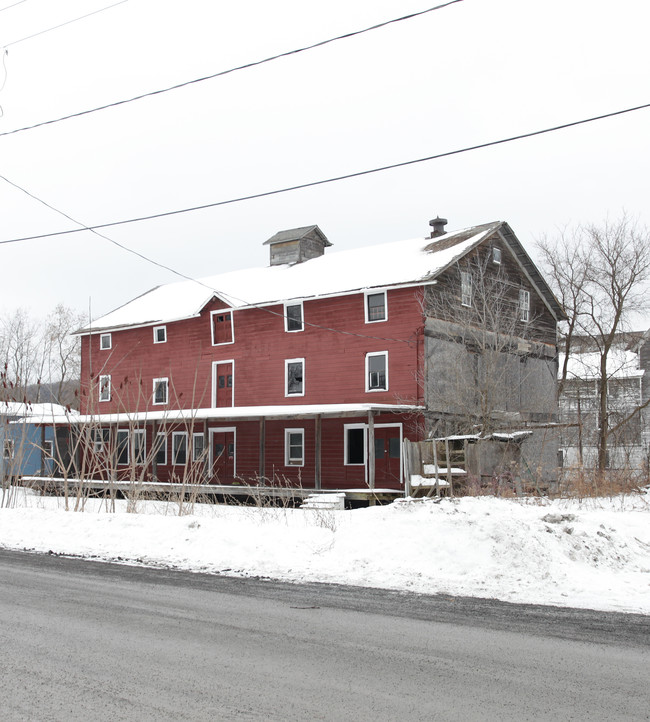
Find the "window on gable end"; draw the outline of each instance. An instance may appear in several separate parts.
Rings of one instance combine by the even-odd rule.
[[[466,271],[461,271],[461,301],[462,305],[470,307],[472,304],[472,280],[471,273]]]
[[[153,338],[154,344],[166,343],[167,339],[166,330],[166,326],[157,326],[153,328]]]
[[[370,353],[366,354],[366,391],[379,391],[388,389],[388,351]]]
[[[288,332],[296,332],[304,330],[303,313],[303,303],[293,303],[291,304],[285,304],[285,330]]]
[[[290,396],[294,395],[299,396],[303,396],[305,387],[304,382],[304,359],[291,359],[285,361],[285,395]]]
[[[493,247],[492,250],[492,262],[497,265],[501,264],[501,257],[502,259],[501,249],[497,247]]]
[[[231,311],[224,309],[212,311],[210,315],[211,321],[212,345],[217,345],[233,343],[234,339],[233,326],[233,316]]]
[[[519,289],[519,300],[520,320],[523,322],[530,322],[530,291],[523,289]]]
[[[365,319],[366,323],[369,323],[387,320],[387,310],[386,291],[375,293],[369,293],[365,294]]]

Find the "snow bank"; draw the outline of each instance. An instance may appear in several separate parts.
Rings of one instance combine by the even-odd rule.
[[[486,597],[515,602],[562,605],[607,610],[650,613],[650,505],[648,496],[578,502],[541,502],[480,498],[434,501],[401,501],[389,506],[347,511],[315,509],[275,509],[197,505],[192,515],[178,516],[176,507],[158,502],[141,502],[137,514],[126,513],[126,502],[116,502],[116,513],[107,513],[104,503],[90,501],[84,513],[64,512],[62,499],[38,497],[22,490],[17,508],[0,509],[0,547],[83,556],[98,559],[231,575],[264,576],[296,582],[316,581],[378,587],[424,593]]]

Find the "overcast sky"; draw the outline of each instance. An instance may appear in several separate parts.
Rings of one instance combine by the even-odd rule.
[[[528,0],[465,0],[440,10],[303,53],[111,109],[0,138],[0,174],[88,226],[210,203],[428,156],[648,103],[650,3],[645,0]],[[567,225],[601,221],[624,211],[650,226],[647,179],[650,156],[650,108],[547,135],[335,183],[191,213],[110,228],[103,232],[119,242],[194,278],[268,262],[264,241],[281,229],[317,223],[334,245],[327,253],[429,234],[428,221],[437,215],[449,218],[448,231],[494,220],[507,220],[530,252],[536,239]],[[112,4],[113,0],[31,0],[0,0],[0,45],[7,48],[0,83],[0,133],[180,83],[431,7],[433,0],[329,0],[326,4],[292,0],[239,0],[235,2],[132,0],[30,39],[21,39]],[[0,246],[0,313],[22,306],[43,315],[60,301],[96,317],[175,276],[85,232]],[[0,241],[68,229],[75,225],[0,179]]]

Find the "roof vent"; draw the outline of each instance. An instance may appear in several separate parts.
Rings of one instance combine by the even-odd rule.
[[[278,232],[263,244],[270,246],[270,266],[299,263],[324,255],[324,248],[332,245],[317,225],[312,225]]]
[[[430,235],[431,238],[435,238],[441,236],[445,234],[444,226],[448,223],[447,219],[438,216],[434,219],[429,221],[429,225],[433,228]]]

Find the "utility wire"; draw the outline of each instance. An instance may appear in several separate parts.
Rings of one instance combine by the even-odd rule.
[[[0,8],[0,12],[1,12],[16,6],[22,4],[28,0],[18,0],[18,2],[15,2],[7,6]]]
[[[120,1],[113,4],[76,18],[70,20],[50,28],[38,32],[3,45],[2,47],[6,48],[52,31],[102,12],[127,2],[127,0],[118,0]]]
[[[448,2],[420,11],[379,23],[363,29],[347,33],[296,49],[284,52],[259,60],[251,62],[212,74],[132,97],[46,121],[0,133],[0,137],[14,134],[90,114],[175,90],[243,70],[314,49],[341,40],[350,38],[359,35],[393,24],[427,14],[432,12],[463,1],[464,0],[450,0]],[[7,47],[22,40],[3,46]]]
[[[512,142],[545,134],[644,109],[650,108],[650,103],[649,103],[551,127],[513,136],[424,157],[319,180],[225,200],[143,216],[73,229],[5,240],[0,241],[0,245],[52,237],[90,230],[100,229],[155,219],[227,205],[336,182],[439,159]],[[8,179],[0,174],[0,178],[13,185]]]
[[[200,285],[229,303],[235,301],[247,306],[252,306],[250,302],[233,295],[225,293],[202,281],[179,271],[137,251],[90,227],[32,193],[23,187],[5,177],[0,175],[1,179],[23,193],[50,210],[81,226],[80,230],[87,230],[124,251],[134,255],[151,264],[167,271],[183,279]],[[413,337],[406,339],[399,339],[368,335],[320,325],[308,322],[303,319],[303,325],[312,327],[344,335],[382,341],[389,341],[409,344],[413,343]],[[287,315],[262,306],[257,306],[261,310],[274,316],[286,319]]]

